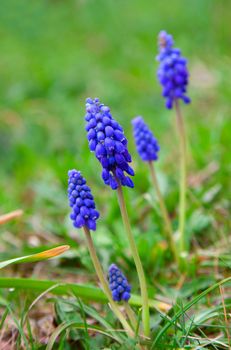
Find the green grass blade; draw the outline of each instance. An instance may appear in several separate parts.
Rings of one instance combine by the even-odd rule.
[[[66,295],[74,292],[76,296],[88,301],[90,300],[102,303],[107,303],[107,298],[101,289],[93,286],[88,286],[83,284],[65,283],[55,280],[56,281],[42,280],[23,278],[10,278],[0,277],[0,288],[11,288],[28,290],[32,290],[40,292],[46,291],[47,289],[51,288],[57,284],[59,284],[56,288],[52,289],[51,292],[56,295]],[[140,307],[142,304],[140,296],[132,294],[131,299],[130,298],[129,303],[134,306]],[[150,309],[151,308],[155,309],[163,306],[163,302],[161,302],[154,300],[149,300]],[[170,305],[166,304],[166,309],[170,309]],[[63,283],[61,285],[58,283]]]
[[[90,338],[88,330],[88,326],[86,318],[86,315],[83,308],[83,305],[80,298],[77,298],[80,310],[80,313],[83,320],[84,330],[84,335],[85,333],[84,340],[86,346],[86,350],[90,350]]]
[[[164,326],[157,335],[152,345],[151,350],[155,348],[157,348],[156,347],[160,340],[163,335],[174,322],[181,317],[183,313],[184,313],[189,309],[201,299],[209,293],[221,285],[231,281],[231,277],[227,277],[229,278],[224,279],[221,281],[208,288],[197,296],[191,301],[184,306],[183,309],[176,313],[174,317],[169,321],[169,323]]]
[[[56,329],[51,336],[46,348],[46,350],[52,350],[53,346],[54,345],[57,338],[62,332],[69,328],[76,328],[81,330],[85,330],[86,328],[86,326],[84,324],[71,321],[72,322],[66,322],[59,325]],[[106,336],[112,339],[117,342],[119,341],[112,335],[100,328],[95,326],[90,325],[87,327],[89,331],[90,330],[91,330]]]
[[[3,326],[7,316],[9,312],[9,310],[10,309],[6,308],[2,315],[2,317],[0,323],[0,330],[1,330]]]
[[[27,309],[22,319],[21,326],[22,324],[22,328],[23,327],[27,318],[29,313],[36,303],[42,299],[45,295],[49,293],[54,289],[60,285],[61,284],[57,284],[52,286],[51,287],[44,291],[36,297]]]
[[[20,323],[17,319],[12,310],[10,306],[8,305],[7,307],[14,323],[19,333],[20,337],[17,338],[17,342],[18,340],[21,344],[21,340],[23,340],[25,347],[26,350],[30,350],[28,341],[23,329],[20,324]]]
[[[42,252],[26,256],[20,257],[0,262],[0,269],[1,269],[11,264],[23,263],[28,262],[34,262],[44,260],[48,260],[46,259],[52,258],[59,255],[63,253],[70,248],[68,247],[70,246],[64,245],[63,246],[59,246],[48,250],[42,251]]]
[[[221,311],[223,311],[223,305],[217,305],[216,307],[208,309],[195,316],[192,329],[193,329],[196,327],[203,325],[208,320],[219,316]],[[226,303],[226,308],[229,310],[231,310],[231,305],[229,302],[227,305]],[[189,320],[187,323],[187,327],[189,322]],[[218,326],[217,326],[218,328],[220,327]]]
[[[82,304],[84,311],[87,315],[94,319],[102,325],[102,326],[113,334],[116,339],[117,337],[119,342],[120,341],[122,342],[126,340],[126,335],[122,333],[119,333],[118,330],[114,330],[113,327],[114,326],[110,323],[94,309],[91,307],[84,304]],[[75,303],[75,302],[67,300],[65,300],[66,303],[71,305],[75,307],[78,312],[79,309],[78,304]]]

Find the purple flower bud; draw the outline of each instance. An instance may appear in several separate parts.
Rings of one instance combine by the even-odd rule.
[[[105,138],[105,134],[101,131],[100,130],[97,134],[97,140],[99,141],[103,141]]]
[[[95,231],[96,229],[96,222],[94,220],[88,219],[87,222],[87,227],[91,230]]]
[[[92,139],[89,143],[89,147],[91,151],[95,151],[97,143],[95,139]]]
[[[114,301],[118,301],[118,302],[122,300],[127,301],[130,299],[131,295],[130,296],[131,287],[128,283],[127,279],[126,278],[120,269],[114,264],[111,264],[108,271],[109,286],[112,293],[112,297]]]
[[[102,177],[104,181],[108,180],[110,175],[109,171],[108,170],[104,168],[102,172]]]
[[[113,151],[113,150],[115,146],[115,141],[108,137],[106,137],[105,142],[105,148],[109,151]]]
[[[90,129],[89,130],[87,135],[89,142],[90,140],[95,138],[96,134],[95,130],[92,128]]]
[[[106,152],[105,146],[103,144],[99,143],[98,143],[95,150],[96,157],[99,159],[103,157],[104,155],[105,157],[107,153]]]
[[[112,137],[114,134],[114,129],[110,126],[106,126],[105,129],[105,133],[107,137]]]
[[[118,184],[114,176],[110,175],[109,182],[110,185],[113,190],[116,190],[118,188]]]
[[[68,193],[69,203],[72,208],[72,212],[70,215],[70,217],[73,222],[74,227],[79,228],[85,226],[92,230],[96,230],[96,221],[99,217],[99,214],[97,210],[95,210],[95,205],[94,200],[89,187],[86,184],[86,180],[82,176],[80,172],[73,169],[68,172]]]

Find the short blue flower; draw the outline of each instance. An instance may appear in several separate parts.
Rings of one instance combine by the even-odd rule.
[[[163,96],[166,100],[166,107],[170,110],[173,106],[175,100],[182,99],[186,103],[190,103],[190,98],[186,95],[187,91],[188,79],[189,75],[187,67],[187,60],[181,56],[181,51],[177,48],[173,48],[174,42],[172,36],[164,31],[160,31],[158,39],[159,39],[159,54],[157,57],[157,59],[160,63],[157,74],[159,81],[163,88],[162,93]]]
[[[135,187],[130,177],[124,174],[126,173],[131,176],[134,176],[134,171],[129,165],[131,158],[127,148],[127,140],[124,134],[123,129],[112,117],[109,108],[103,104],[101,104],[98,98],[93,99],[89,98],[86,101],[86,113],[85,119],[87,123],[86,126],[87,135],[90,150],[95,153],[96,157],[100,162],[103,168],[102,175],[105,184],[110,186],[113,190],[117,189],[119,185],[131,187]]]
[[[120,301],[122,300],[127,301],[129,300],[131,296],[130,291],[131,291],[131,287],[128,282],[126,278],[120,269],[114,264],[111,264],[108,271],[109,283],[110,289],[112,293],[112,297],[114,301]]]
[[[153,134],[146,124],[141,116],[138,116],[132,120],[133,128],[134,139],[135,139],[137,151],[143,161],[156,161],[158,158],[158,153],[160,149],[159,145],[156,138],[155,138]]]
[[[99,212],[95,208],[95,204],[93,196],[92,196],[90,188],[86,185],[86,181],[78,170],[73,169],[68,171],[68,194],[69,204],[72,209],[72,214],[71,212],[70,217],[73,222],[74,227],[79,228],[85,226],[92,230],[96,230],[96,221],[99,217]]]

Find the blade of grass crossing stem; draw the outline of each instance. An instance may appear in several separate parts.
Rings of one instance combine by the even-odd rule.
[[[122,333],[118,333],[118,331],[113,329],[113,325],[110,323],[103,317],[94,309],[93,308],[82,303],[83,308],[85,313],[89,316],[97,321],[103,326],[107,329],[108,332],[112,333],[115,338],[117,338],[118,342],[122,342],[125,341],[126,337]],[[77,310],[79,310],[78,305],[75,305],[77,304],[70,301],[66,301],[66,303],[76,307]],[[77,300],[79,298],[73,293]]]
[[[197,296],[191,301],[184,306],[183,309],[176,313],[174,317],[170,320],[168,324],[165,325],[157,335],[152,345],[151,350],[154,349],[155,349],[161,338],[171,325],[173,325],[175,321],[177,321],[182,315],[184,313],[200,300],[209,293],[220,286],[230,281],[231,281],[231,277],[227,277],[229,278],[224,279],[221,281],[208,288]]]
[[[139,332],[140,324],[141,324],[142,312],[141,308],[139,308],[138,313],[137,323],[137,327],[135,331],[135,336],[137,337]]]
[[[63,283],[51,291],[53,295],[68,295],[74,291],[77,296],[85,300],[89,301],[89,300],[103,303],[107,302],[107,298],[101,289],[93,286],[89,286],[82,284],[67,283],[63,284]],[[10,288],[39,291],[42,292],[55,285],[59,284],[59,281],[39,280],[35,279],[23,278],[12,278],[0,277],[0,288]],[[132,294],[128,304],[139,307],[143,305],[142,304],[141,297],[137,295]],[[149,306],[154,309],[158,308],[160,304],[160,309],[163,310],[162,305],[163,303],[158,301],[149,299]],[[170,304],[164,303],[166,307],[167,312],[170,308]]]
[[[70,322],[66,322],[59,325],[56,329],[51,336],[47,345],[46,350],[52,350],[53,346],[54,345],[57,338],[61,333],[69,328],[76,328],[82,330],[84,330],[85,326],[81,323],[73,322],[74,321]],[[107,332],[101,329],[99,328],[101,327],[92,326],[88,326],[88,330],[91,330],[106,336],[118,342],[118,340],[113,336]]]
[[[34,305],[42,298],[48,293],[52,291],[54,289],[60,285],[62,284],[60,283],[61,284],[57,284],[52,286],[40,294],[34,300],[30,305],[24,315],[22,319],[21,326],[22,324],[22,328],[23,327],[27,318],[28,314]]]
[[[190,320],[191,322],[188,328],[185,327],[186,332],[182,338],[184,338],[181,340],[183,340],[181,344],[180,344],[182,349],[183,348],[184,348],[185,345],[189,335],[192,330],[193,324],[194,324],[194,320],[192,319]]]
[[[84,231],[88,249],[94,268],[100,282],[102,288],[104,292],[107,297],[110,307],[111,308],[113,312],[119,320],[123,327],[128,333],[132,338],[134,334],[132,328],[119,308],[116,302],[113,300],[110,288],[109,287],[108,282],[106,278],[97,254],[91,234],[91,232],[87,226],[83,226],[83,231]]]
[[[86,315],[81,301],[80,298],[77,298],[80,309],[81,315],[83,320],[84,326],[84,331],[85,335],[84,339],[86,344],[87,350],[91,350],[90,349],[89,345],[90,339],[88,331],[88,327],[86,319]]]

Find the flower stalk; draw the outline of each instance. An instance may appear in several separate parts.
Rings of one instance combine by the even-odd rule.
[[[150,171],[152,183],[154,187],[157,194],[158,199],[163,219],[164,219],[165,227],[166,238],[167,238],[169,245],[175,260],[178,265],[179,263],[179,258],[174,240],[174,237],[172,228],[168,212],[162,195],[160,189],[156,174],[154,165],[153,161],[149,161],[148,163]]]
[[[90,230],[85,226],[83,226],[83,230],[85,234],[86,239],[88,248],[95,270],[100,282],[104,292],[108,299],[112,310],[130,336],[134,337],[134,332],[122,313],[119,309],[117,305],[113,300],[111,294],[111,292],[109,288],[108,283],[104,275],[104,273],[98,258],[94,245],[91,235]]]
[[[117,192],[119,204],[123,222],[129,243],[130,247],[134,260],[137,271],[138,276],[141,290],[141,296],[143,305],[142,310],[142,315],[144,334],[145,336],[149,337],[150,333],[150,319],[149,310],[148,297],[146,281],[143,268],[138,252],[134,238],[132,233],[129,219],[121,185],[119,185],[117,189]]]
[[[182,270],[184,267],[184,262],[187,251],[186,249],[185,234],[185,222],[186,200],[186,138],[184,124],[179,104],[179,100],[182,100],[185,104],[189,104],[191,101],[187,94],[187,89],[189,78],[189,73],[187,65],[187,59],[183,57],[179,48],[175,48],[173,37],[165,31],[161,31],[158,38],[159,52],[157,59],[160,63],[157,74],[159,82],[162,86],[162,94],[166,101],[166,108],[171,109],[174,107],[176,111],[176,119],[180,145],[180,188],[179,211],[179,231],[180,235],[179,244],[180,262]]]
[[[133,310],[127,301],[123,303],[126,313],[127,314],[133,328],[135,331],[137,328],[137,320]]]
[[[180,191],[179,214],[179,230],[180,234],[179,247],[181,257],[183,257],[184,253],[186,252],[185,237],[185,223],[186,201],[186,185],[187,187],[186,178],[186,139],[184,123],[181,111],[178,100],[175,100],[176,120],[177,128],[179,136],[180,148]]]
[[[68,172],[68,194],[69,204],[72,209],[72,213],[70,215],[71,220],[73,221],[73,226],[77,228],[81,228],[82,227],[85,234],[88,248],[96,273],[102,286],[103,290],[109,301],[112,310],[117,317],[120,321],[124,328],[127,332],[129,336],[134,337],[134,332],[124,316],[113,299],[106,279],[102,268],[98,258],[96,252],[93,241],[91,235],[91,230],[96,231],[96,222],[100,215],[98,211],[95,208],[95,204],[93,195],[91,193],[91,189],[87,185],[85,179],[79,171],[73,169]]]

